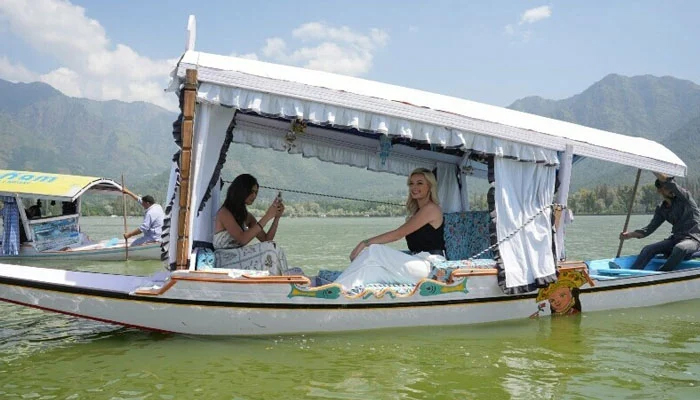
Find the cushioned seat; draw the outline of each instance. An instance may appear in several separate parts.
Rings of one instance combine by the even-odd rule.
[[[449,260],[458,260],[469,259],[487,248],[491,245],[490,240],[490,229],[489,231],[490,217],[488,211],[466,211],[468,212],[445,213],[444,218],[445,227],[444,230],[444,235],[446,250],[446,258]],[[489,259],[493,258],[493,252],[490,250],[477,257],[483,259]]]

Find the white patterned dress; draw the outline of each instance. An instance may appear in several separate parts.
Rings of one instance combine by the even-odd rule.
[[[241,269],[246,270],[267,271],[272,275],[282,275],[288,270],[286,256],[283,250],[272,241],[256,243],[251,245],[243,246],[239,243],[225,230],[214,233],[213,242],[216,268]]]

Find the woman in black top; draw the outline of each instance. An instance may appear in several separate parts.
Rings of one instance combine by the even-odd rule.
[[[428,276],[430,265],[423,257],[415,257],[382,245],[405,237],[412,254],[421,253],[444,255],[444,221],[437,194],[437,183],[434,175],[429,169],[419,168],[411,173],[408,180],[409,193],[406,205],[409,214],[405,223],[395,229],[362,241],[350,253],[351,265],[335,280],[347,288],[367,283],[415,283]]]
[[[357,245],[350,255],[350,259],[354,260],[361,251],[372,244],[386,244],[406,237],[409,249],[412,253],[427,252],[439,252],[444,251],[444,242],[443,231],[444,227],[443,214],[439,204],[437,193],[437,183],[434,175],[430,170],[423,168],[418,168],[411,173],[408,180],[408,186],[409,192],[406,206],[409,215],[405,223],[396,229],[362,241]]]

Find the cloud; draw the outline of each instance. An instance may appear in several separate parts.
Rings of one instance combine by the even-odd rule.
[[[74,97],[84,97],[80,85],[80,75],[76,72],[67,68],[61,67],[46,74],[41,75],[39,80],[48,84],[69,96]]]
[[[550,17],[551,15],[551,10],[550,6],[542,6],[526,10],[521,16],[519,24],[527,23],[531,24]]]
[[[177,110],[176,96],[162,91],[168,84],[169,74],[177,60],[153,59],[140,54],[125,44],[111,42],[104,28],[98,21],[87,16],[84,8],[72,4],[66,0],[0,0],[0,32],[9,32],[41,54],[50,57],[58,67],[51,71],[33,71],[5,55],[0,55],[0,78],[16,82],[42,81],[53,86],[67,95],[98,100],[144,101],[156,104],[171,110]],[[258,54],[248,53],[237,56],[252,59],[261,58],[276,62],[350,75],[364,75],[371,69],[375,53],[389,42],[389,35],[381,29],[371,29],[366,32],[357,32],[345,26],[336,27],[320,22],[308,22],[292,30],[289,42],[279,37],[268,38]]]
[[[504,27],[504,33],[508,36],[518,37],[522,42],[528,42],[533,34],[533,30],[522,27],[525,25],[530,25],[548,18],[552,15],[552,11],[550,6],[541,6],[535,8],[529,9],[522,13],[517,24],[509,24]]]
[[[283,38],[277,37],[268,38],[260,51],[265,59],[286,64],[302,66],[308,68],[350,75],[362,75],[367,73],[372,66],[374,53],[388,43],[389,35],[381,29],[372,29],[366,34],[358,33],[347,27],[332,27],[320,22],[310,22],[295,28],[291,33],[292,38],[305,45],[292,50]]]
[[[0,23],[7,25],[7,29],[37,51],[54,59],[61,67],[43,74],[30,71],[20,64],[12,64],[6,57],[0,58],[0,77],[16,81],[29,81],[40,80],[53,86],[67,95],[85,97],[98,100],[147,101],[172,110],[178,108],[174,96],[163,92],[168,82],[168,75],[177,60],[154,60],[139,54],[124,44],[112,45],[100,23],[86,16],[85,9],[64,0],[1,0],[0,5]]]
[[[6,80],[13,82],[30,82],[38,80],[38,75],[30,71],[25,67],[21,64],[12,62],[5,56],[0,56],[0,77]]]

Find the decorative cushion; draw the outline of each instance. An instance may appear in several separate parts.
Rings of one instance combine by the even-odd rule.
[[[334,282],[337,278],[343,271],[325,270],[320,270],[316,278],[316,282],[315,286],[320,286]]]
[[[446,256],[448,260],[460,260],[467,259],[477,254],[486,249],[491,245],[489,240],[490,234],[489,230],[490,218],[488,211],[466,211],[468,212],[448,213],[444,214],[444,220],[445,226],[444,233],[446,249]],[[493,252],[489,250],[477,258],[488,259],[493,258]]]
[[[212,270],[215,266],[215,257],[214,250],[207,248],[200,248],[202,247],[196,249],[196,257],[195,270]]]

